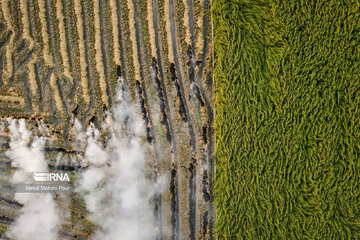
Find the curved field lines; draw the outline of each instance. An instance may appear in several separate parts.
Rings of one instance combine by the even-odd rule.
[[[7,83],[9,79],[13,76],[13,49],[14,35],[14,31],[12,25],[12,19],[11,17],[9,5],[12,2],[9,0],[5,0],[1,2],[1,4],[2,10],[5,22],[9,31],[11,31],[11,34],[9,42],[6,46],[6,66],[3,72],[3,80],[5,84]]]
[[[22,0],[16,1],[2,0],[1,4],[0,25],[0,48],[3,52],[0,68],[0,116],[26,117],[30,122],[42,119],[56,136],[56,142],[50,152],[61,153],[84,153],[74,147],[71,128],[75,117],[84,128],[92,121],[99,129],[116,99],[115,90],[118,82],[122,82],[125,90],[129,92],[133,101],[137,103],[142,118],[145,123],[146,140],[149,144],[149,164],[152,168],[149,176],[154,182],[158,190],[152,199],[155,223],[154,230],[156,239],[213,239],[213,160],[213,108],[212,59],[209,47],[211,40],[211,32],[208,24],[210,8],[208,0],[197,2],[189,0],[83,0]],[[84,239],[90,236],[92,227],[78,206],[84,204],[74,195],[70,204],[77,205],[71,211],[71,219],[63,225],[61,232]],[[163,177],[169,181],[159,181]]]
[[[33,110],[35,114],[39,111],[39,107],[37,97],[36,97],[38,93],[38,85],[36,80],[35,67],[35,61],[36,61],[35,57],[32,57],[32,58],[28,64],[27,68],[28,70],[28,76],[29,86],[31,97],[31,102]],[[30,34],[30,29],[28,13],[28,8],[27,1],[23,0],[24,1],[20,1],[20,7],[22,16],[21,21],[22,19],[22,23],[23,29],[22,28],[24,38],[29,41],[29,47],[30,51],[33,48],[34,44],[33,40]]]

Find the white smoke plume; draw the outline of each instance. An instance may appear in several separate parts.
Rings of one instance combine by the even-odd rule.
[[[147,158],[148,147],[145,140],[144,123],[139,113],[139,109],[134,104],[130,103],[128,94],[124,90],[123,85],[119,83],[117,94],[116,103],[112,110],[112,114],[108,113],[105,122],[102,127],[105,132],[109,132],[109,138],[105,147],[99,132],[92,123],[87,130],[87,145],[85,153],[85,165],[88,168],[83,172],[78,184],[78,190],[85,192],[84,197],[87,207],[91,214],[90,219],[98,225],[99,229],[95,234],[94,239],[108,240],[109,239],[123,239],[140,240],[153,239],[154,235],[153,210],[150,203],[150,200],[154,194],[155,186],[147,180],[145,173]]]
[[[15,193],[14,199],[23,204],[18,217],[13,224],[9,226],[8,235],[9,237],[16,240],[47,240],[58,239],[57,229],[60,223],[59,213],[54,202],[52,194],[48,193]],[[34,136],[31,142],[31,132],[26,128],[26,124],[24,120],[13,120],[9,119],[10,143],[10,148],[6,153],[8,157],[12,160],[12,165],[16,170],[11,180],[13,184],[28,183],[32,183],[32,172],[46,172],[48,169],[46,160],[42,151],[45,143],[45,138]],[[44,130],[42,126],[38,131],[41,132]]]

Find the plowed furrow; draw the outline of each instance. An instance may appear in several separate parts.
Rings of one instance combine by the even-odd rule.
[[[84,28],[84,24],[82,16],[82,4],[78,1],[74,0],[75,11],[76,15],[76,24],[79,41],[78,42],[80,57],[79,55],[80,61],[80,74],[82,91],[82,95],[85,102],[88,106],[90,104],[89,85],[88,79],[87,76],[87,66],[88,66],[86,58],[85,44],[84,35],[85,33]]]
[[[184,7],[184,11],[183,22],[185,30],[185,41],[187,45],[190,45],[191,43],[190,23],[190,19],[189,10],[188,2],[187,0],[183,0]]]
[[[190,176],[189,177],[189,226],[190,230],[189,239],[193,240],[195,239],[196,229],[196,214],[197,216],[196,210],[197,200],[196,202],[197,196],[196,197],[197,179],[197,169],[196,171],[197,166],[197,162],[196,158],[191,158],[189,169]]]
[[[6,46],[6,54],[5,52],[6,60],[6,66],[3,71],[2,79],[4,84],[8,84],[8,79],[12,77],[13,73],[13,52],[14,34],[11,34],[8,44]],[[12,19],[11,17],[9,4],[11,3],[10,0],[4,0],[1,2],[2,8],[3,16],[7,26],[7,29],[12,32],[14,31],[13,27],[12,26]]]
[[[157,56],[157,52],[156,37],[156,30],[154,26],[154,21],[158,21],[156,20],[154,20],[154,12],[155,8],[153,6],[153,0],[147,0],[147,19],[149,32],[150,44],[151,52],[151,56],[152,58]]]
[[[2,197],[0,195],[0,202],[3,202],[9,205],[11,205],[12,208],[18,209],[22,207],[24,205],[22,204],[21,204],[14,200],[8,198]]]
[[[39,11],[39,17],[41,25],[41,31],[42,39],[43,43],[44,43],[42,52],[45,63],[50,67],[54,66],[54,62],[53,57],[50,51],[50,45],[48,24],[46,14],[47,16],[47,2],[44,0],[37,0]]]
[[[115,0],[110,0],[111,20],[112,29],[113,51],[113,55],[114,59],[113,60],[115,64],[115,65],[120,66],[121,64],[120,41],[119,37],[122,35],[119,35],[119,27],[120,29],[118,18],[118,10],[117,1]]]
[[[165,59],[167,58],[162,56],[164,52],[162,46],[163,46],[161,37],[159,20],[160,20],[158,8],[159,4],[156,0],[152,0],[153,24],[155,40],[156,50],[157,63],[159,67],[158,69],[160,74],[159,76],[160,84],[157,81],[158,89],[162,89],[163,96],[159,91],[157,96],[161,99],[163,97],[166,112],[163,113],[163,120],[166,113],[168,124],[168,130],[170,134],[172,159],[172,163],[170,167],[170,184],[169,188],[170,192],[170,215],[171,235],[171,239],[177,239],[179,236],[179,211],[178,180],[177,167],[178,169],[177,139],[178,139],[176,131],[175,132],[172,117],[174,112],[176,114],[175,107],[172,109],[169,103],[169,99],[166,81],[167,79],[167,72],[165,68],[166,64]],[[152,24],[149,24],[149,31],[152,32],[151,28],[150,28]],[[168,172],[168,169],[163,169],[163,171]],[[168,216],[164,215],[164,217],[166,220]],[[165,222],[164,228],[166,231],[166,224]],[[167,209],[167,206],[163,206],[163,208]],[[165,199],[163,200],[166,202],[169,200]],[[149,36],[152,37],[152,34]]]
[[[161,120],[161,124],[165,126],[166,132],[166,137],[169,143],[171,143],[171,136],[170,127],[168,122],[167,107],[167,103],[165,100],[164,91],[162,85],[158,76],[158,67],[155,58],[153,58],[152,64],[154,81],[156,84],[157,91],[160,104],[160,110],[162,118]]]
[[[179,203],[178,190],[179,186],[178,185],[178,181],[177,166],[173,164],[171,168],[170,192],[171,204],[171,239],[174,240],[178,240],[179,238]]]
[[[175,65],[175,71],[179,71],[179,74],[176,75],[178,80],[177,83],[178,90],[177,90],[179,95],[182,96],[187,96],[185,93],[183,84],[182,75],[182,64],[180,64],[181,59],[178,55],[177,43],[174,15],[173,0],[169,0],[169,11],[170,15],[171,31],[171,44],[172,46]],[[183,98],[179,100],[182,102],[183,107],[185,111],[188,122],[189,133],[190,135],[191,145],[193,148],[194,151],[196,148],[195,138],[195,134],[193,128],[192,121],[191,117],[189,113],[189,110],[186,99],[185,97],[181,97]]]
[[[119,51],[120,57],[120,65],[117,66],[118,67],[120,66],[121,74],[127,86],[128,84],[127,79],[128,73],[128,69],[127,71],[128,66],[125,56],[125,49],[124,44],[126,44],[124,38],[122,37],[123,35],[123,23],[122,18],[123,14],[122,13],[121,3],[120,1],[122,0],[116,0],[117,6],[117,19],[118,25],[117,23],[116,27],[118,30],[118,34],[117,36],[113,36],[117,38],[119,42],[120,52]],[[116,55],[115,53],[114,56]]]
[[[87,0],[89,1],[83,1],[81,2],[83,27],[84,31],[85,51],[86,60],[87,66],[87,77],[89,80],[89,91],[91,98],[89,107],[89,111],[91,111],[92,116],[88,118],[88,122],[98,117],[93,115],[97,111],[102,111],[104,108],[109,109],[103,102],[103,97],[102,90],[100,84],[99,74],[97,71],[102,62],[102,58],[100,57],[100,65],[96,63],[99,63],[96,59],[97,56],[95,50],[95,41],[96,36],[95,32],[96,30],[94,13],[95,13],[93,1]],[[104,83],[105,80],[100,80]]]
[[[95,38],[95,46],[94,44],[95,52],[95,62],[96,70],[99,76],[99,81],[101,96],[102,103],[109,109],[109,100],[106,80],[104,63],[103,54],[103,47],[101,33],[100,9],[100,7],[99,0],[95,0],[93,8],[94,12],[94,16]]]
[[[188,11],[189,15],[189,27],[191,42],[192,48],[195,49],[195,32],[194,15],[194,10],[193,1],[191,0],[187,0]]]
[[[134,69],[135,75],[135,79],[133,80],[138,80],[138,82],[141,78],[140,73],[140,66],[139,59],[137,42],[135,24],[135,8],[134,4],[132,0],[127,0],[127,5],[129,12],[129,24],[130,38],[132,50],[133,62]]]
[[[73,78],[71,73],[71,69],[69,57],[68,52],[68,43],[66,35],[66,31],[64,17],[64,13],[62,0],[56,0],[56,17],[58,21],[59,32],[60,42],[60,51],[62,62],[64,74],[71,82],[73,82]],[[69,28],[68,31],[70,30]]]
[[[198,15],[196,20],[197,30],[198,28],[196,35],[196,42],[195,46],[196,52],[196,57],[198,58],[202,58],[203,54],[204,42],[203,28],[204,24],[204,20],[205,0],[200,0],[199,2],[198,0],[197,9]]]
[[[31,96],[31,101],[32,109],[36,115],[39,109],[38,101],[37,97],[38,85],[36,81],[35,66],[35,60],[33,57],[30,61],[27,66],[28,70],[28,77],[29,85]],[[29,43],[29,47],[30,51],[32,49],[34,44],[32,38],[30,34],[30,27],[28,13],[28,8],[27,1],[23,0],[21,1],[20,2],[20,6],[22,17],[23,36]]]
[[[59,91],[57,79],[54,72],[53,72],[50,77],[50,86],[52,89],[54,93],[55,106],[56,106],[58,112],[63,113],[64,113],[63,106],[62,98]]]

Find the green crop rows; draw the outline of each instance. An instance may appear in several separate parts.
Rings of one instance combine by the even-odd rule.
[[[360,239],[360,12],[359,1],[328,0],[270,1],[235,1],[215,0],[213,6],[216,60],[215,76],[216,82],[216,139],[217,145],[216,190],[216,234],[221,239]]]

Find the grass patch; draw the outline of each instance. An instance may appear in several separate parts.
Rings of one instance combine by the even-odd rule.
[[[159,136],[160,138],[161,146],[164,146],[165,144],[164,140],[163,139],[163,134],[162,127],[160,121],[160,119],[156,119],[156,124],[157,122]]]
[[[69,174],[71,180],[74,181],[78,179],[81,179],[81,176],[79,174],[75,173],[70,173],[72,174]]]
[[[323,1],[250,1],[242,0],[234,1],[216,0],[213,5],[216,60],[215,74],[216,84],[216,112],[215,127],[217,144],[216,157],[216,231],[219,239],[360,239],[360,99],[360,15],[359,2],[335,0]]]
[[[80,219],[72,217],[71,220],[71,222],[76,223],[82,224],[83,225],[87,227],[95,227],[96,225],[88,220],[86,219]]]

